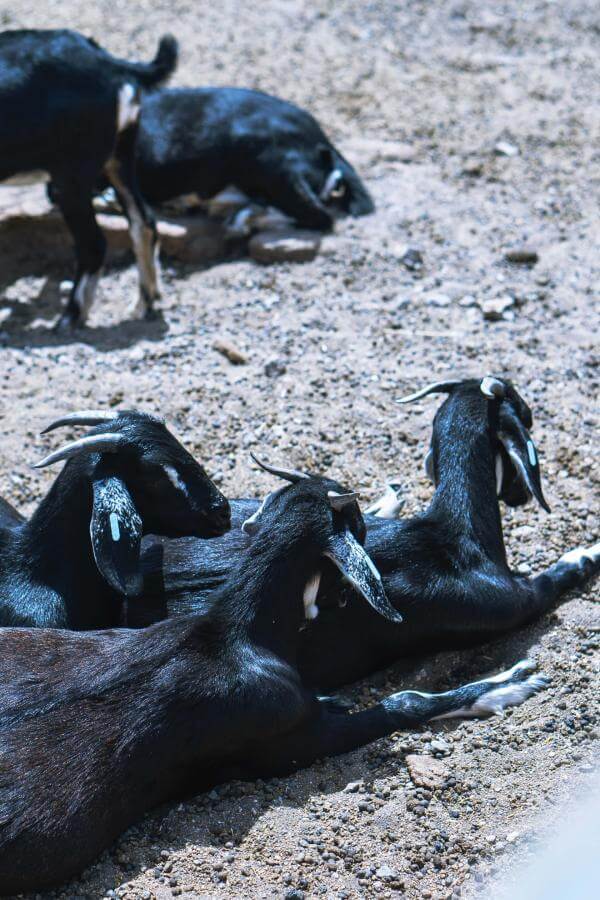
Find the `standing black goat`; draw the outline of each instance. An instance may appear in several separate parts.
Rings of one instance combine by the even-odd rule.
[[[166,620],[147,629],[86,634],[34,629],[0,630],[0,893],[5,894],[37,890],[60,883],[80,870],[144,812],[158,804],[231,777],[251,778],[285,774],[325,756],[343,753],[395,731],[438,717],[490,714],[526,699],[546,684],[525,661],[499,676],[438,695],[407,691],[391,695],[369,709],[351,715],[329,699],[320,699],[304,686],[296,666],[299,631],[312,600],[314,577],[326,558],[342,571],[377,612],[398,621],[400,615],[387,603],[378,574],[361,546],[365,526],[354,498],[331,480],[281,473],[295,482],[271,494],[244,528],[251,536],[250,547],[206,614]]]
[[[68,415],[51,424],[46,431],[65,425],[95,425],[90,434],[63,447],[38,463],[38,468],[67,459],[63,469],[29,521],[23,521],[8,504],[0,519],[0,624],[81,629],[108,627],[120,623],[124,597],[134,598],[143,587],[139,559],[142,534],[153,533],[174,537],[190,534],[205,538],[222,534],[230,525],[229,505],[202,468],[157,418],[136,411],[102,413],[91,411]]]
[[[258,91],[235,88],[207,88],[203,89],[164,89],[144,99],[141,112],[138,151],[138,174],[141,191],[148,202],[157,203],[195,192],[202,198],[212,197],[232,183],[253,199],[273,205],[304,227],[327,230],[332,227],[336,210],[358,216],[369,214],[374,208],[371,197],[354,169],[333,145],[312,115],[292,104]]]
[[[368,516],[366,548],[382,575],[386,593],[394,607],[404,614],[401,628],[376,616],[365,603],[347,603],[341,614],[336,607],[350,598],[351,588],[340,583],[339,577],[324,565],[313,617],[302,635],[299,653],[299,670],[306,681],[324,691],[360,678],[407,654],[479,642],[525,624],[551,609],[568,590],[583,585],[590,576],[600,570],[600,545],[571,551],[540,576],[529,578],[513,573],[507,563],[502,533],[498,496],[511,506],[526,503],[532,495],[547,509],[542,493],[537,453],[528,431],[532,423],[531,410],[509,382],[491,377],[431,385],[408,400],[438,391],[449,394],[435,416],[428,466],[437,486],[429,509],[413,518],[397,521]],[[146,624],[166,615],[186,613],[210,605],[210,594],[247,553],[247,541],[235,530],[209,545],[192,540],[152,542],[143,551],[144,587],[143,602],[129,604],[128,618],[132,625]],[[257,508],[257,500],[233,500],[232,505],[234,526]]]
[[[19,30],[0,33],[0,182],[27,174],[40,172],[52,179],[53,193],[75,242],[77,272],[70,298],[59,324],[68,327],[85,322],[105,256],[106,240],[96,221],[92,203],[93,189],[103,174],[117,192],[130,224],[132,241],[140,275],[140,299],[146,314],[152,315],[152,304],[158,293],[155,255],[156,227],[139,193],[135,172],[135,147],[142,90],[157,87],[171,75],[177,63],[177,44],[171,36],[162,37],[156,57],[149,65],[115,59],[90,39],[69,30]]]

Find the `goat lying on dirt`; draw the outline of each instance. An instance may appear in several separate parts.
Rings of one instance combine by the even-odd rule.
[[[306,689],[295,665],[300,630],[313,599],[315,576],[326,557],[345,574],[379,615],[400,619],[385,597],[378,574],[361,546],[365,527],[353,494],[346,495],[336,483],[322,478],[301,478],[270,495],[245,526],[251,537],[250,545],[206,614],[170,619],[143,630],[120,630],[82,634],[52,630],[0,629],[0,891],[4,894],[38,890],[64,881],[87,865],[129,825],[154,806],[231,777],[253,778],[281,775],[310,764],[317,758],[344,753],[395,731],[436,717],[486,715],[526,699],[545,685],[545,679],[531,675],[530,663],[521,663],[501,675],[440,694],[403,691],[353,715]]]
[[[39,468],[67,459],[66,464],[28,522],[6,503],[0,508],[0,625],[15,625],[83,629],[114,626],[121,621],[124,597],[136,597],[142,586],[139,558],[142,534],[151,532],[168,536],[196,535],[204,538],[222,534],[230,526],[230,506],[203,469],[159,420],[145,413],[133,411],[109,412],[88,411],[69,415],[49,425],[46,432],[61,426],[96,425],[88,435],[62,447],[37,464]]]
[[[103,174],[116,191],[129,222],[140,278],[140,298],[144,311],[150,315],[158,290],[155,260],[156,228],[139,192],[135,175],[135,147],[142,90],[157,87],[173,73],[177,60],[177,44],[172,37],[162,37],[156,57],[150,64],[133,63],[112,57],[92,40],[69,30],[48,31],[24,30],[0,32],[0,182],[39,173],[52,179],[52,194],[74,239],[77,262],[76,276],[67,307],[59,323],[63,328],[85,323],[105,257],[106,241],[96,221],[92,204],[93,190]]]
[[[352,591],[327,564],[321,565],[321,585],[315,593],[315,614],[301,636],[298,667],[305,681],[325,691],[367,675],[408,654],[475,643],[522,626],[548,611],[571,589],[583,586],[591,575],[600,571],[600,546],[572,551],[547,570],[533,579],[511,572],[507,563],[498,502],[499,497],[512,506],[526,503],[533,495],[544,506],[537,453],[528,431],[532,423],[531,410],[510,383],[493,377],[434,385],[419,394],[441,391],[449,395],[435,416],[429,465],[437,487],[428,510],[412,518],[398,521],[368,516],[366,548],[382,576],[387,596],[404,617],[401,627],[383,620],[361,601],[350,602]],[[128,621],[137,627],[165,616],[205,609],[211,602],[211,593],[241,562],[248,550],[248,541],[234,526],[257,509],[258,500],[231,500],[234,530],[210,544],[189,538],[178,541],[148,540],[143,551],[144,590],[141,602],[128,603]]]
[[[369,214],[374,208],[372,200],[355,170],[331,143],[316,120],[307,112],[276,97],[256,91],[233,88],[208,88],[204,89],[164,89],[145,98],[142,107],[137,154],[139,184],[145,199],[151,203],[159,203],[193,192],[205,199],[213,196],[232,183],[254,200],[275,206],[303,227],[327,230],[332,227],[336,210],[358,216]]]

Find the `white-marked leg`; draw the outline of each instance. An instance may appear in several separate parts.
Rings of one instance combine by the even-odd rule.
[[[131,238],[139,274],[140,291],[137,311],[141,310],[148,319],[154,316],[153,303],[160,296],[159,285],[159,267],[157,234],[154,219],[142,198],[138,188],[135,170],[135,141],[137,124],[129,124],[125,130],[119,134],[114,156],[105,167],[106,175],[117,194],[130,224]]]
[[[83,183],[71,181],[67,177],[56,179],[56,200],[74,240],[77,260],[77,273],[66,308],[57,325],[60,330],[84,324],[92,304],[97,283],[100,275],[106,248],[106,240],[96,221],[92,201],[92,181]]]
[[[442,693],[430,694],[414,691],[405,691],[394,695],[382,702],[396,715],[407,717],[407,722],[415,716],[417,721],[424,721],[457,717],[483,717],[501,713],[510,706],[519,705],[534,694],[548,685],[548,679],[543,676],[530,674],[535,670],[535,664],[528,659],[518,663],[510,669],[495,676],[465,685],[454,690]]]

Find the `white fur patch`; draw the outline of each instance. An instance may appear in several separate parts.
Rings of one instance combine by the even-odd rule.
[[[93,301],[97,284],[99,279],[100,272],[94,274],[84,273],[81,277],[75,290],[74,298],[80,310],[80,319],[81,323],[85,322]]]
[[[576,548],[564,554],[559,560],[558,562],[572,564],[579,566],[587,559],[593,562],[596,562],[600,560],[600,542],[599,542],[589,548],[581,547]]]
[[[316,618],[319,612],[316,600],[321,578],[321,572],[317,571],[308,581],[304,589],[303,600],[306,618],[311,620]]]
[[[159,294],[159,276],[158,243],[154,244],[153,239],[153,229],[145,223],[141,211],[135,198],[123,182],[120,175],[117,160],[111,159],[105,167],[105,174],[119,195],[126,209],[129,221],[129,228],[140,281],[140,308],[145,312],[147,308],[146,298],[155,299]]]
[[[537,465],[537,455],[535,447],[532,441],[528,439],[527,444],[527,448],[529,460],[532,466]]]
[[[402,508],[403,502],[394,489],[388,483],[385,493],[377,500],[372,503],[364,512],[379,517],[389,519],[397,518],[398,514]]]
[[[492,714],[500,714],[508,707],[521,704],[538,690],[542,688],[546,683],[544,678],[535,675],[529,677],[524,681],[497,688],[489,692],[476,701],[470,709],[462,715],[471,717],[482,716]]]
[[[110,526],[111,530],[111,535],[114,542],[118,542],[120,539],[120,532],[119,521],[117,516],[113,511],[109,517]]]
[[[140,110],[140,105],[135,86],[127,82],[120,88],[118,97],[117,118],[117,130],[120,132],[136,122],[139,116]]]
[[[189,494],[187,486],[175,468],[169,465],[165,465],[163,466],[165,473],[175,488],[181,491],[186,497]]]
[[[499,496],[501,492],[502,487],[503,475],[503,467],[502,458],[499,452],[496,456],[495,465],[496,489],[497,495]]]
[[[532,660],[526,659],[519,662],[510,669],[490,677],[470,684],[487,684],[502,685],[493,688],[481,696],[469,707],[462,707],[437,716],[431,721],[457,717],[478,717],[501,713],[510,706],[519,705],[538,690],[545,686],[546,682],[544,678],[540,676],[532,675],[522,681],[506,684],[519,672],[533,671],[536,665]]]

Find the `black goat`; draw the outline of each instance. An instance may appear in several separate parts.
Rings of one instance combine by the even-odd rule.
[[[399,620],[384,595],[379,576],[361,546],[365,528],[353,494],[345,495],[334,481],[294,476],[295,483],[271,494],[244,528],[252,535],[250,547],[206,614],[172,619],[144,629],[85,634],[44,630],[6,629],[0,632],[0,893],[6,894],[43,889],[73,876],[149,808],[231,777],[252,778],[286,774],[325,756],[344,753],[397,730],[437,717],[489,714],[523,701],[546,684],[525,661],[497,677],[437,695],[409,691],[393,694],[371,708],[351,715],[329,698],[318,698],[304,686],[295,664],[299,632],[313,588],[314,577],[326,557],[346,575],[377,611]]]
[[[191,534],[201,537],[220,535],[230,526],[230,506],[200,466],[158,419],[140,412],[124,411],[117,413],[86,412],[69,415],[53,423],[46,431],[62,425],[97,425],[90,434],[63,447],[38,463],[38,468],[67,459],[63,469],[29,521],[22,520],[12,506],[3,511],[0,528],[0,624],[81,629],[108,627],[120,623],[124,597],[134,598],[143,587],[139,559],[142,534],[154,533],[175,537]]]
[[[332,227],[335,209],[357,216],[372,213],[374,206],[368,192],[354,169],[331,143],[313,116],[293,104],[257,91],[234,88],[208,88],[204,89],[163,89],[144,99],[140,121],[138,152],[138,174],[141,191],[148,202],[160,203],[185,194],[196,193],[202,198],[212,197],[232,183],[251,198],[277,207],[303,227],[327,230]]]
[[[155,257],[156,231],[154,220],[141,198],[135,174],[135,147],[142,90],[158,86],[172,74],[177,62],[177,44],[171,36],[162,37],[156,57],[150,64],[133,63],[113,58],[92,40],[72,31],[19,30],[0,33],[0,182],[17,176],[40,172],[52,179],[54,200],[58,203],[75,243],[77,271],[69,302],[59,324],[65,328],[85,322],[105,256],[106,240],[97,223],[92,204],[93,190],[103,173],[115,189],[128,218],[140,277],[140,297],[143,308],[149,316],[158,291]]]
[[[301,635],[299,668],[304,680],[324,691],[360,678],[407,654],[476,643],[526,624],[551,609],[568,590],[582,586],[591,575],[600,571],[600,544],[568,552],[555,565],[533,579],[509,571],[502,535],[498,496],[511,506],[526,503],[533,494],[546,509],[541,487],[538,458],[528,430],[533,422],[530,409],[510,383],[493,377],[433,385],[413,397],[441,391],[449,395],[435,416],[428,466],[437,486],[429,509],[414,518],[397,521],[368,516],[366,548],[382,576],[386,593],[394,607],[402,611],[405,620],[401,627],[385,622],[364,603],[348,603],[340,614],[336,607],[349,599],[351,592],[325,564],[316,603],[318,612]],[[192,540],[147,542],[142,557],[144,576],[143,602],[128,604],[129,624],[142,625],[167,615],[184,614],[210,605],[210,594],[247,553],[247,541],[234,527],[257,508],[257,500],[232,500],[234,530],[208,545]]]

